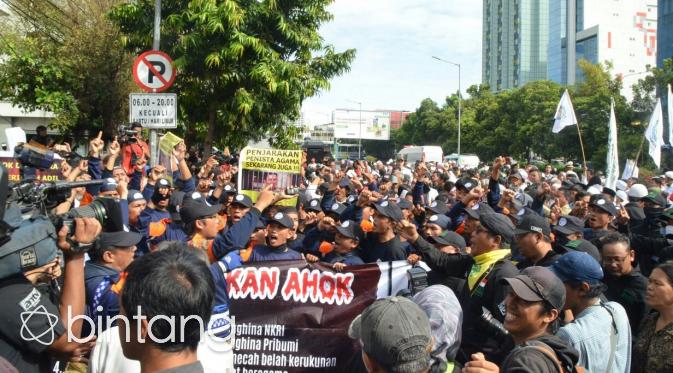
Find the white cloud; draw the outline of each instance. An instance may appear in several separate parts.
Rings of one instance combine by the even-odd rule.
[[[361,101],[364,109],[387,109],[414,110],[423,98],[430,97],[441,104],[446,96],[458,89],[458,75],[457,68],[432,59],[433,55],[461,64],[462,90],[481,81],[481,68],[482,2],[474,0],[338,0],[329,7],[335,19],[321,28],[321,34],[327,43],[333,44],[339,51],[349,48],[357,48],[357,55],[350,72],[332,80],[332,88],[316,97],[306,100],[303,107],[304,115],[314,122],[324,122],[330,112],[337,107],[357,107],[350,100]]]

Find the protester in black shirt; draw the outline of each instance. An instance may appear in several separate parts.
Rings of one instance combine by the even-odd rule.
[[[604,294],[608,300],[617,302],[623,306],[628,316],[633,336],[637,335],[641,324],[649,312],[649,308],[645,301],[648,279],[641,274],[637,266],[634,267],[635,253],[630,247],[630,242],[627,237],[618,233],[612,233],[603,237],[602,262],[605,273],[603,281],[608,287]]]
[[[555,262],[561,256],[552,249],[551,238],[551,231],[547,219],[533,212],[529,212],[522,217],[518,224],[515,232],[517,245],[521,255],[523,255],[525,259],[517,264],[517,268],[522,269],[535,265],[540,266],[549,266]]]
[[[362,240],[361,245],[363,249],[363,260],[367,263],[372,263],[377,261],[406,260],[406,254],[399,237],[395,232],[395,224],[403,220],[403,215],[401,209],[394,202],[384,201],[374,205],[376,210],[374,214],[374,232],[370,233]]]

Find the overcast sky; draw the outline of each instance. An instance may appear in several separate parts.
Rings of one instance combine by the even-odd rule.
[[[327,43],[333,44],[338,52],[351,47],[357,49],[357,54],[349,72],[332,80],[331,89],[321,92],[319,96],[308,99],[304,102],[302,111],[312,124],[328,122],[333,108],[359,108],[353,101],[362,102],[362,109],[385,109],[414,111],[423,99],[428,97],[442,104],[448,93],[458,90],[458,71],[457,67],[434,60],[433,55],[461,64],[462,74],[461,87],[464,93],[467,87],[481,82],[481,64],[482,0],[337,0],[329,8],[335,19],[321,28],[321,34]]]

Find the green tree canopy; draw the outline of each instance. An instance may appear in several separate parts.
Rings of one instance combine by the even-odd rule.
[[[332,45],[326,44],[318,32],[320,26],[333,18],[326,8],[333,0],[194,0],[190,1],[166,0],[162,2],[161,49],[173,57],[178,72],[172,92],[177,92],[180,108],[180,117],[187,127],[187,135],[205,142],[207,151],[212,144],[240,147],[249,141],[267,136],[273,146],[288,147],[294,133],[288,123],[298,117],[302,101],[329,87],[330,79],[348,70],[356,52],[351,49],[337,53]],[[128,49],[136,54],[151,48],[154,1],[140,0],[115,7],[110,16],[123,32]]]

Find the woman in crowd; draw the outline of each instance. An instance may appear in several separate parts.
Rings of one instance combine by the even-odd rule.
[[[647,287],[646,302],[655,311],[646,318],[641,327],[639,336],[635,344],[632,357],[632,373],[638,373],[642,372],[655,373],[673,372],[673,262],[669,261],[659,265],[651,273]]]

